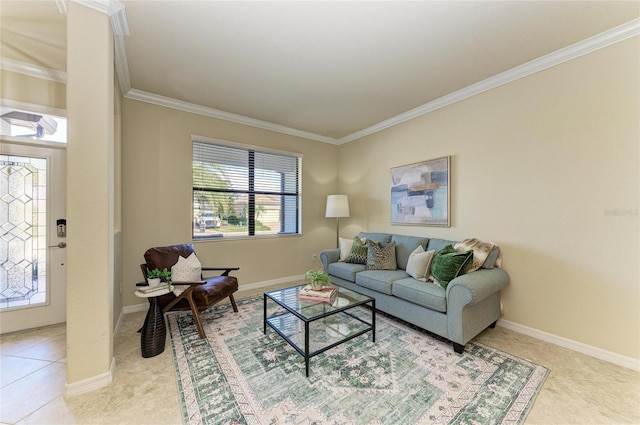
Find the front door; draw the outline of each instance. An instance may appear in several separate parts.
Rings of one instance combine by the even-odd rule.
[[[66,228],[62,224],[65,217],[65,149],[39,146],[30,146],[1,140],[0,145],[0,333],[4,333],[66,322],[66,275],[65,266]]]

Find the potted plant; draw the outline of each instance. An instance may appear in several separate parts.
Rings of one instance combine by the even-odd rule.
[[[172,274],[170,270],[165,267],[162,271],[157,268],[151,269],[147,269],[147,281],[150,287],[153,287],[161,285],[163,281],[168,284],[171,291],[172,289],[171,283],[171,278]]]
[[[160,285],[161,279],[160,274],[160,270],[156,268],[152,269],[147,269],[147,283],[148,283],[150,287],[154,287]]]
[[[165,267],[163,270],[159,271],[159,276],[161,280],[169,284],[170,285],[171,284],[171,280],[172,272]]]
[[[324,286],[330,286],[331,282],[330,278],[326,271],[321,269],[319,270],[310,270],[306,272],[305,277],[306,282],[311,285],[312,289],[316,290],[320,289]]]

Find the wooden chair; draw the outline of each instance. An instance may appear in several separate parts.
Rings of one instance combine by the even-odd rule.
[[[196,327],[201,338],[206,337],[200,318],[200,313],[224,299],[228,296],[234,311],[239,312],[233,295],[238,289],[237,277],[229,276],[230,271],[239,270],[239,267],[202,267],[202,272],[222,271],[221,275],[209,277],[201,277],[202,281],[188,282],[179,282],[180,285],[189,285],[178,297],[172,293],[160,296],[158,301],[163,313],[170,311],[180,311],[191,310]],[[176,264],[180,256],[187,258],[194,252],[193,244],[183,244],[170,246],[149,248],[144,254],[145,264],[140,265],[146,283],[147,280],[147,269],[152,270],[156,268],[160,270],[166,268],[170,270],[172,266]]]

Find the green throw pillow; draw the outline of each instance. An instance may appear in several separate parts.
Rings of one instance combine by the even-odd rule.
[[[431,264],[431,273],[442,287],[446,289],[450,281],[457,277],[466,273],[471,267],[473,260],[473,250],[462,252],[456,252],[452,245],[446,245],[443,249],[436,253]]]
[[[395,241],[384,247],[381,246],[380,242],[368,240],[367,243],[367,249],[368,251],[367,256],[366,269],[371,270],[397,270],[396,253],[395,248],[396,250]]]
[[[345,261],[346,263],[367,264],[367,259],[368,251],[366,243],[356,236],[353,240],[353,244],[350,252],[348,256]]]

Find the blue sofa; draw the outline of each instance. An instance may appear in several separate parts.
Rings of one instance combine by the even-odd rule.
[[[377,309],[452,341],[455,352],[462,353],[466,343],[488,327],[494,327],[501,314],[500,303],[500,291],[509,283],[509,276],[505,271],[486,261],[480,269],[460,276],[450,281],[446,290],[439,285],[414,279],[405,271],[410,254],[421,244],[425,250],[439,250],[449,244],[455,245],[456,241],[382,233],[361,233],[357,236],[379,242],[383,246],[395,241],[396,251],[397,270],[367,270],[365,265],[340,262],[340,249],[324,250],[321,254],[321,259],[324,269],[329,273],[332,283],[375,298]],[[495,263],[495,255],[491,260]]]

